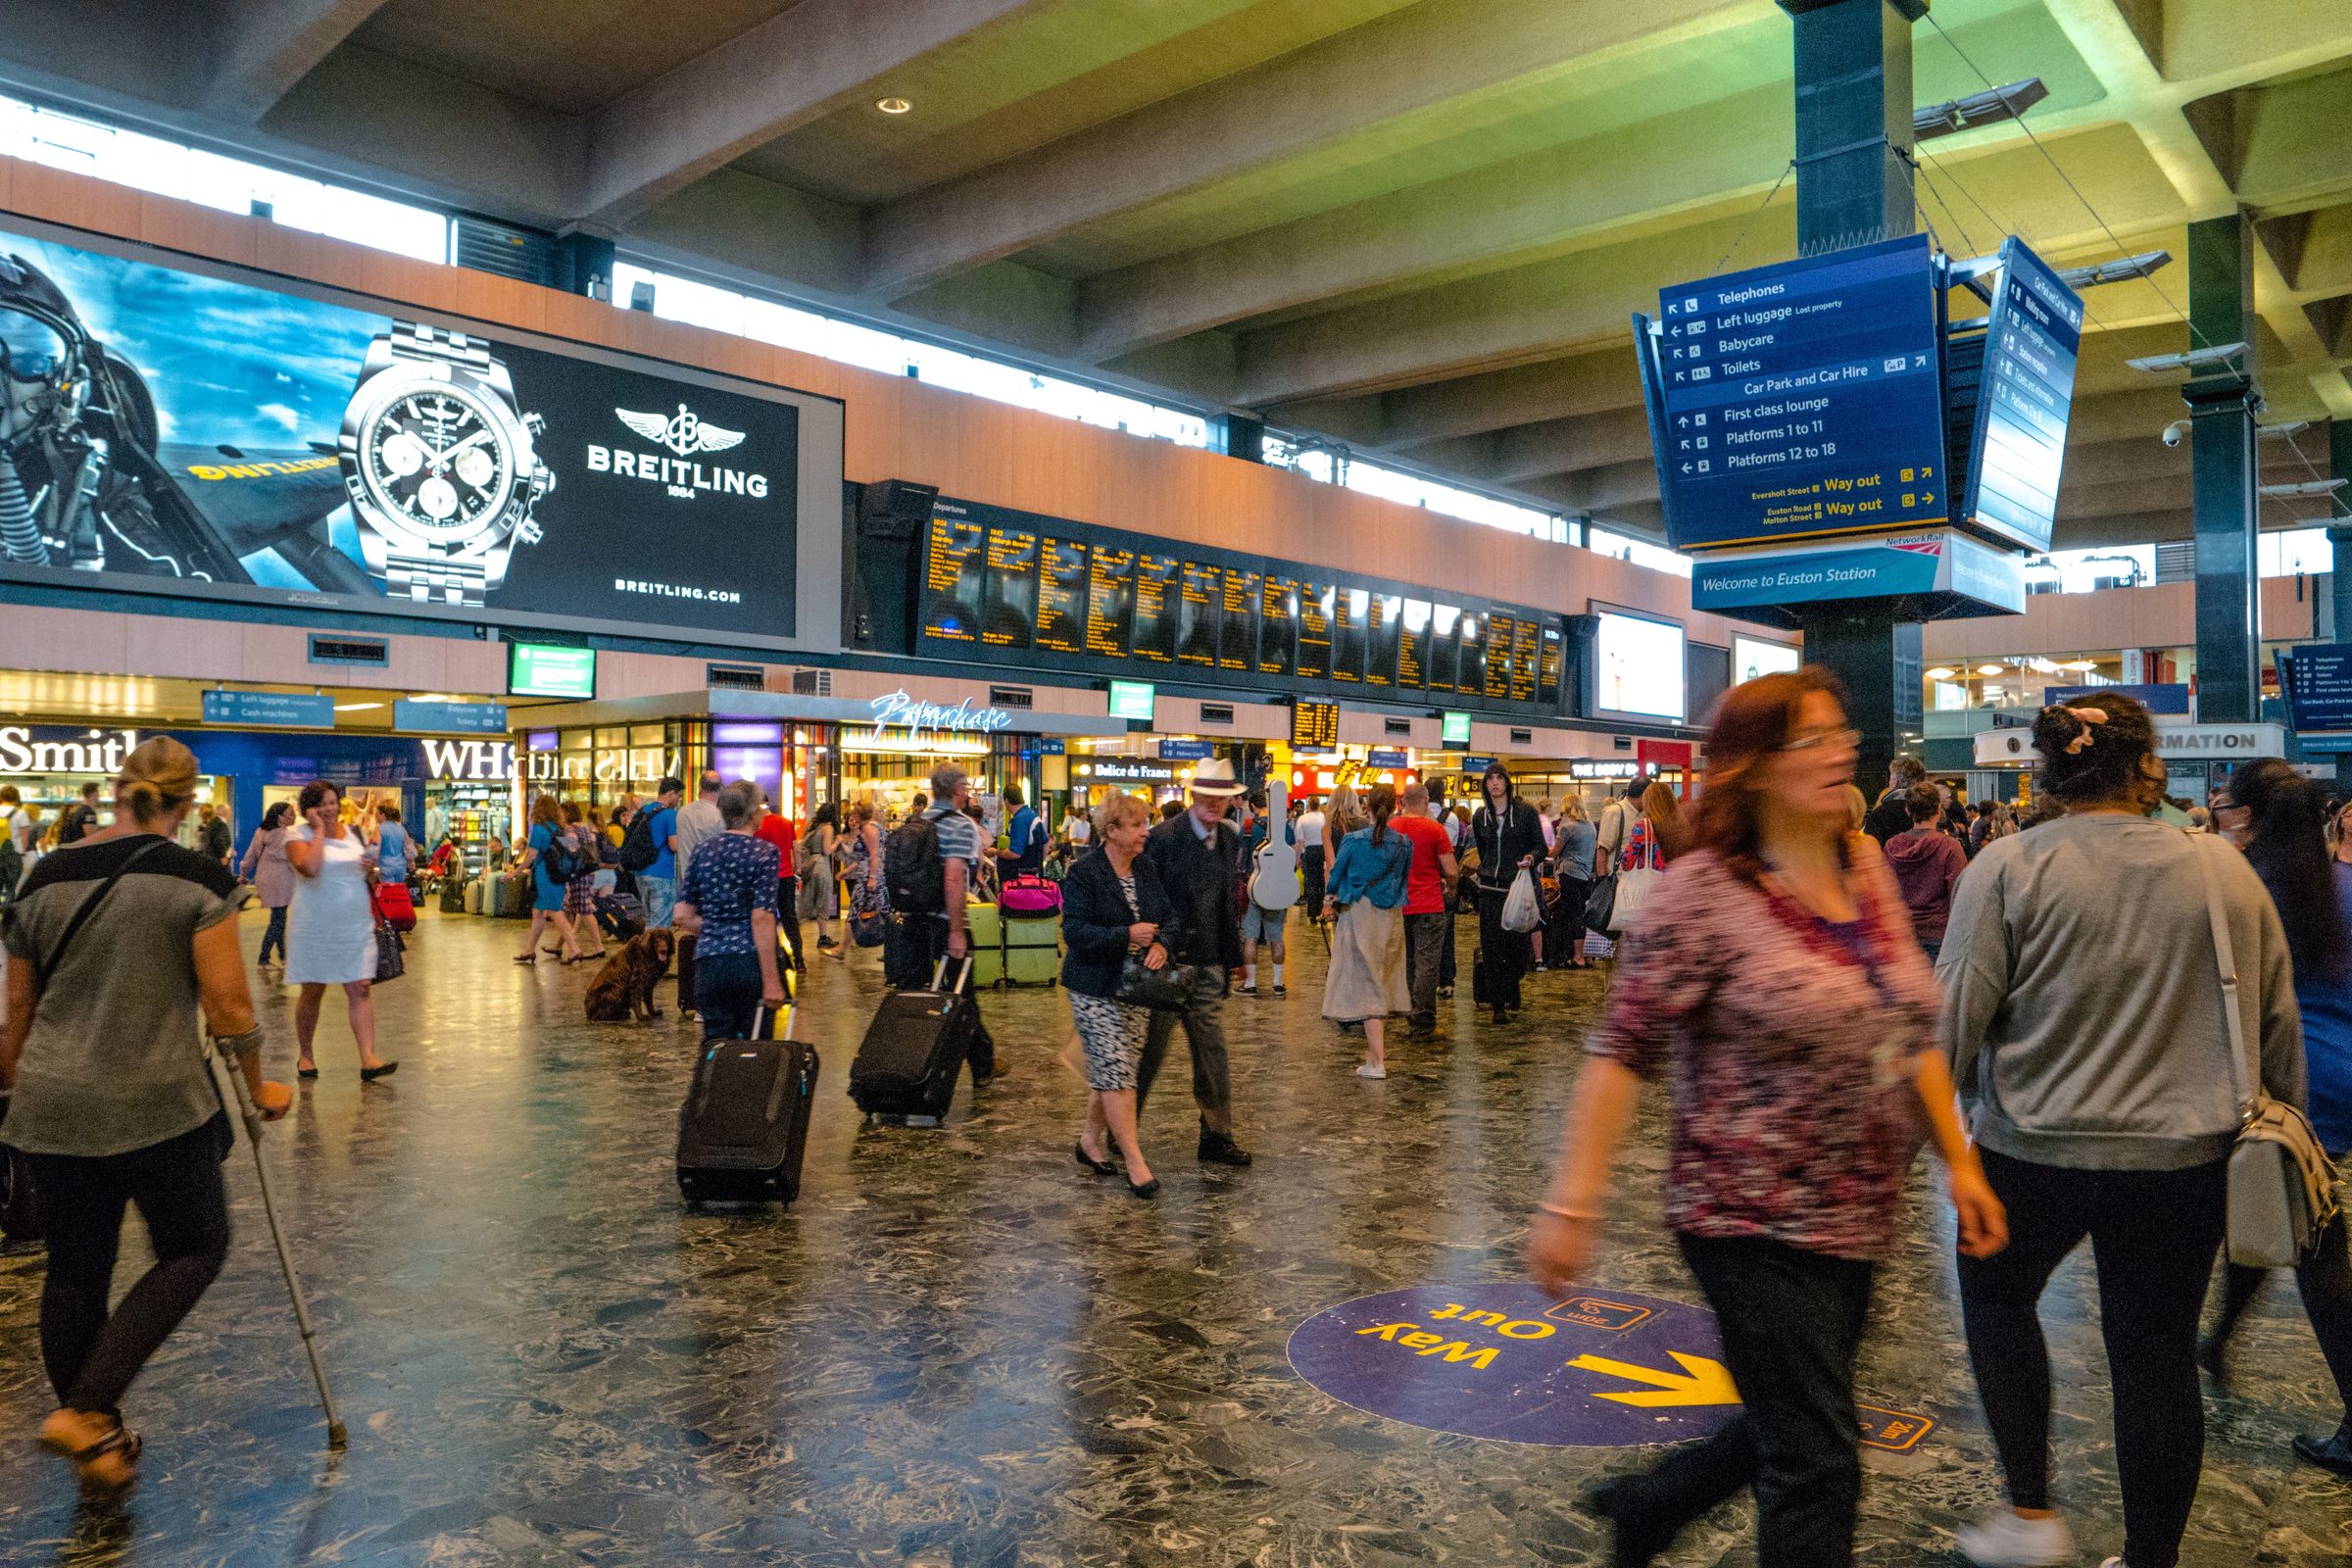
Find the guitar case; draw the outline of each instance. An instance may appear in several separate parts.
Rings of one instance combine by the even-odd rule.
[[[1287,783],[1279,778],[1269,781],[1267,792],[1267,817],[1269,826],[1266,841],[1257,850],[1249,882],[1249,897],[1252,903],[1269,911],[1287,909],[1298,903],[1300,895],[1298,850],[1288,816]]]

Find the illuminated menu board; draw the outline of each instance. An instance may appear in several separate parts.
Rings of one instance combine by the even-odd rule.
[[[1515,626],[1515,617],[1490,613],[1486,641],[1486,662],[1483,693],[1491,699],[1500,700],[1507,698],[1510,681],[1510,662]]]
[[[985,553],[987,570],[981,641],[984,646],[1026,650],[1031,646],[1038,604],[1039,536],[1033,531],[990,528]]]
[[[1222,597],[1222,569],[1188,562],[1182,566],[1177,623],[1176,662],[1213,669],[1218,659]]]
[[[1402,610],[1402,596],[1375,593],[1370,596],[1370,614],[1366,624],[1367,662],[1366,679],[1368,685],[1386,687],[1397,683],[1400,620]]]
[[[1223,618],[1218,668],[1228,672],[1248,672],[1254,668],[1258,655],[1256,637],[1258,605],[1263,574],[1230,567],[1223,571]]]
[[[1297,578],[1268,573],[1263,580],[1260,598],[1261,610],[1256,670],[1261,675],[1287,677],[1292,673],[1298,635],[1299,584]]]
[[[1538,682],[1538,628],[1533,620],[1514,618],[1513,626],[1508,699],[1515,702],[1533,702],[1536,697]]]
[[[1299,700],[1294,704],[1291,742],[1295,748],[1322,752],[1336,749],[1339,744],[1339,705],[1334,703]]]
[[[1366,590],[1339,588],[1333,592],[1333,640],[1332,678],[1345,683],[1354,684],[1362,682],[1365,656],[1366,628],[1370,596]]]
[[[1397,645],[1397,684],[1406,688],[1419,689],[1427,684],[1427,654],[1432,609],[1430,602],[1408,599],[1401,599],[1401,620]]]
[[[977,645],[982,617],[985,526],[969,519],[935,516],[931,524],[922,622],[923,636],[952,644]]]
[[[1162,664],[1173,663],[1177,629],[1174,600],[1179,591],[1181,564],[1177,558],[1142,553],[1136,558],[1135,608],[1131,652],[1136,660]]]
[[[1206,545],[1176,546],[1144,535],[943,497],[923,536],[916,596],[914,652],[926,657],[1044,673],[1164,682],[1178,673],[1216,695],[1281,701],[1428,693],[1438,705],[1530,715],[1560,709],[1571,685],[1563,617],[1475,599],[1443,605],[1413,587],[1365,574],[1333,572]]]
[[[1047,536],[1042,542],[1034,645],[1040,651],[1072,657],[1084,653],[1088,595],[1088,552],[1084,546]]]
[[[1296,674],[1300,679],[1328,679],[1331,666],[1334,598],[1334,590],[1328,585],[1300,579],[1298,621],[1298,627]]]
[[[1565,639],[1563,631],[1556,622],[1545,622],[1542,629],[1539,668],[1539,700],[1556,705],[1560,696],[1564,675]]]
[[[1095,657],[1123,661],[1130,656],[1130,629],[1134,608],[1136,559],[1134,553],[1096,544],[1091,553],[1085,652]]]

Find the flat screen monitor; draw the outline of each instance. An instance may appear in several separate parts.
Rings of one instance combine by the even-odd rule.
[[[1677,623],[1622,613],[1599,613],[1594,646],[1594,707],[1601,711],[1681,721],[1686,715],[1684,629]]]

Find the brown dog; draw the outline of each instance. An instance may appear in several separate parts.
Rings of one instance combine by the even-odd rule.
[[[655,985],[667,973],[675,951],[672,932],[659,928],[633,937],[603,964],[586,992],[586,1015],[589,1021],[625,1021],[639,1016],[649,1020],[662,1016],[653,1000]]]

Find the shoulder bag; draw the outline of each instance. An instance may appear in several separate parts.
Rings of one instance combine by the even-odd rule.
[[[2307,1255],[2339,1208],[2336,1173],[2306,1115],[2292,1105],[2270,1098],[2262,1088],[2258,1045],[2247,1037],[2242,1015],[2233,947],[2213,856],[2227,849],[2218,839],[2213,850],[2204,847],[2209,836],[2189,836],[2203,880],[2224,1004],[2233,1091],[2242,1109],[2242,1121],[2227,1168],[2227,1238],[2230,1262],[2260,1268],[2294,1267]]]
[[[1130,953],[1124,962],[1114,995],[1115,1000],[1124,1004],[1159,1010],[1182,1010],[1189,1005],[1196,987],[1199,966],[1179,963],[1172,959],[1155,971],[1145,966],[1143,954]]]

